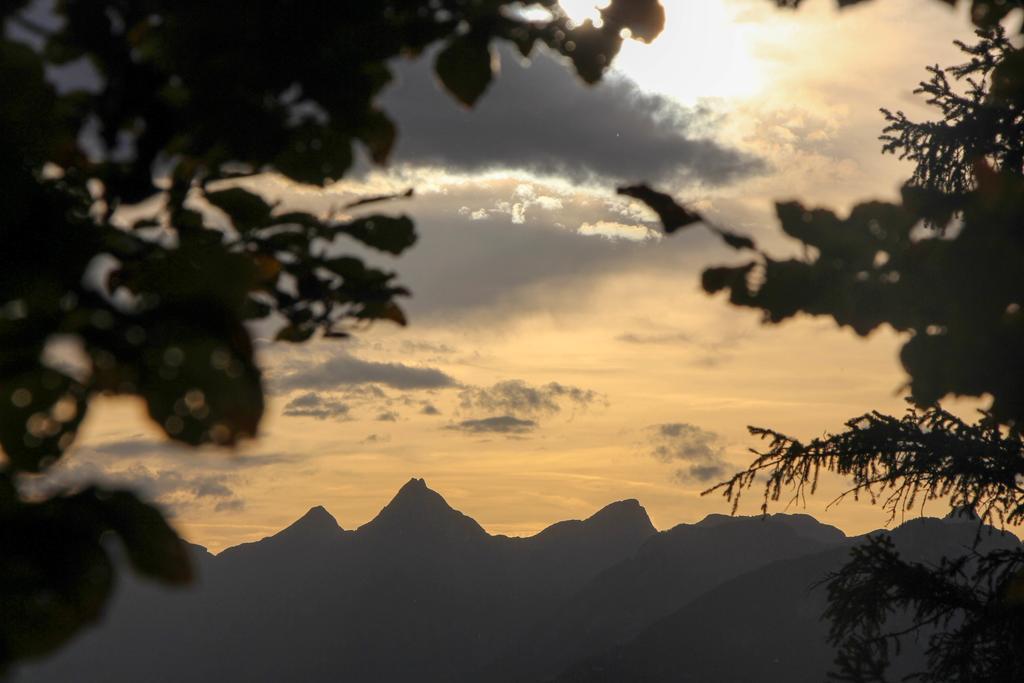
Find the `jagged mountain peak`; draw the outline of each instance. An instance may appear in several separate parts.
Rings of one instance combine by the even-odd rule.
[[[643,532],[653,534],[657,531],[653,525],[644,507],[635,499],[627,499],[620,501],[614,502],[602,508],[585,521],[589,525],[620,528],[631,527]]]
[[[335,535],[343,530],[334,517],[322,506],[317,505],[311,508],[301,517],[276,535],[278,537],[296,537],[301,536],[306,537],[330,535]]]
[[[407,500],[419,500],[436,497],[441,499],[444,503],[442,496],[428,487],[424,478],[410,478],[398,491],[391,502]]]
[[[487,536],[485,532],[475,520],[452,508],[442,496],[428,487],[423,478],[412,478],[400,488],[394,497],[373,520],[359,528],[359,532],[366,534],[390,534],[400,536],[415,536],[421,538],[438,535],[446,537],[461,536]]]
[[[433,513],[438,514],[444,514],[448,512],[455,512],[441,495],[428,487],[424,479],[420,478],[412,478],[402,486],[390,502],[386,505],[381,514],[387,511],[393,513],[404,511],[410,511],[419,514]]]
[[[333,529],[341,527],[334,518],[323,506],[319,505],[310,508],[306,513],[295,522],[289,528],[299,527],[300,528],[328,528]]]
[[[280,531],[259,541],[244,543],[227,548],[219,553],[218,557],[223,558],[253,557],[252,553],[281,553],[282,549],[293,549],[312,545],[331,544],[343,537],[347,532],[339,525],[334,517],[322,506],[314,506],[294,522]]]

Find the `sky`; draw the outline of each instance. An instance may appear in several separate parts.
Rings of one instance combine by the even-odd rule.
[[[660,529],[730,510],[728,501],[701,492],[751,461],[748,425],[767,426],[806,440],[842,428],[843,422],[872,409],[901,413],[905,376],[897,360],[900,336],[883,329],[863,340],[823,319],[801,318],[776,327],[699,290],[701,269],[737,259],[700,227],[666,238],[643,207],[614,195],[617,183],[647,181],[700,209],[718,224],[751,235],[777,255],[793,252],[773,217],[774,201],[796,199],[845,212],[859,200],[894,198],[910,167],[880,150],[881,106],[922,118],[929,112],[912,92],[928,64],[958,63],[954,39],[970,39],[967,15],[930,0],[881,0],[839,12],[832,1],[809,2],[798,12],[778,11],[766,0],[666,0],[666,31],[651,46],[628,41],[604,82],[588,89],[562,63],[542,52],[527,61],[501,49],[502,73],[473,111],[464,110],[438,88],[427,59],[397,64],[398,79],[381,101],[399,125],[400,139],[387,169],[363,164],[353,176],[321,189],[302,186],[269,175],[246,182],[287,207],[327,213],[357,197],[413,187],[415,198],[373,207],[415,218],[421,239],[411,251],[397,259],[366,252],[368,260],[395,270],[412,292],[407,329],[383,324],[359,330],[352,340],[324,340],[296,346],[270,343],[268,329],[254,330],[270,397],[261,435],[235,453],[179,448],[164,442],[135,399],[101,399],[90,412],[77,448],[53,476],[127,482],[161,504],[185,537],[214,551],[276,532],[316,505],[323,505],[349,530],[369,521],[407,479],[418,476],[490,532],[526,536],[562,519],[583,518],[616,499],[638,498]],[[843,483],[829,478],[803,510],[852,534],[885,526],[886,514],[862,502],[826,507]],[[573,0],[564,4],[577,18],[587,17],[592,2]],[[740,511],[757,513],[760,492],[752,489]]]

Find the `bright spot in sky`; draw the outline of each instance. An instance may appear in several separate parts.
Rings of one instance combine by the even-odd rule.
[[[674,2],[662,1],[666,11],[666,30],[650,45],[628,40],[615,60],[613,69],[634,81],[644,90],[669,96],[685,104],[693,104],[703,98],[746,98],[757,94],[762,85],[763,75],[750,49],[756,25],[738,20],[739,4],[723,0],[679,0]],[[596,3],[592,0],[562,0],[561,6],[577,21],[598,17],[597,8],[608,3]]]

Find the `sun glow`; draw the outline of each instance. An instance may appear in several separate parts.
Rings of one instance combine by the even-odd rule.
[[[744,3],[725,0],[677,0],[663,3],[667,12],[665,31],[650,45],[634,41],[625,41],[622,50],[615,60],[613,70],[633,80],[644,90],[669,96],[685,104],[694,104],[705,98],[747,98],[756,95],[763,85],[763,74],[750,48],[757,26],[740,18]],[[562,7],[577,21],[598,16],[593,0],[563,0]]]

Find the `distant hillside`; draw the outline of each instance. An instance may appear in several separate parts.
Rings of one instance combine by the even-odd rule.
[[[637,638],[577,663],[557,679],[557,683],[595,683],[637,681],[648,683],[728,683],[764,681],[824,682],[833,662],[833,652],[826,642],[828,624],[820,619],[825,607],[825,588],[815,585],[826,573],[839,569],[846,560],[846,547],[837,547],[812,555],[771,563],[720,585],[670,615],[648,626]],[[918,519],[901,525],[890,534],[902,556],[917,562],[936,562],[943,556],[960,556],[975,540],[978,524],[932,519]],[[894,659],[889,680],[900,681],[903,676],[921,670],[924,664],[923,643],[907,641],[900,656]],[[983,534],[982,547],[1009,547],[1019,545],[1017,537],[989,529]]]
[[[540,621],[525,638],[479,678],[484,681],[542,681],[554,676],[578,659],[630,640],[648,626],[711,589],[740,574],[779,560],[815,553],[848,541],[840,530],[820,524],[809,516],[733,517],[713,515],[696,524],[682,524],[651,538],[632,556],[602,572],[551,615]]]

